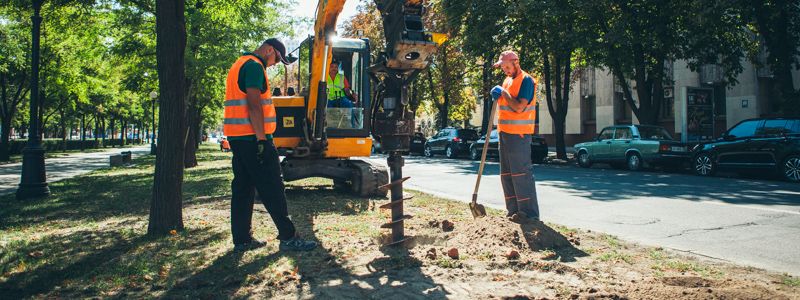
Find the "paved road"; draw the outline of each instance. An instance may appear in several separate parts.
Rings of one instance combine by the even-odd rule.
[[[675,174],[656,172],[633,172],[604,169],[599,164],[591,169],[583,169],[573,166],[535,165],[534,170],[543,220],[569,226],[603,232],[646,245],[660,246],[775,271],[800,275],[800,184],[760,178],[707,178],[686,174]],[[406,187],[465,202],[470,201],[478,166],[477,162],[436,158],[411,157],[407,159],[403,176],[411,176]],[[479,201],[492,207],[504,209],[503,196],[499,180],[499,163],[489,161],[481,186]]]
[[[148,154],[150,150],[150,145],[137,147],[120,149],[118,148],[100,152],[82,153],[78,153],[56,158],[49,158],[45,160],[47,179],[48,182],[54,182],[90,172],[90,171],[109,166],[109,155],[113,153],[118,153],[124,151],[132,151],[134,156]],[[14,163],[12,164],[0,165],[0,195],[3,195],[15,192],[20,182],[22,163]]]

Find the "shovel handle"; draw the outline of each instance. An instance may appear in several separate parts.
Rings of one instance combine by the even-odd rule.
[[[487,153],[490,143],[490,135],[493,129],[494,122],[497,106],[498,101],[494,100],[493,102],[489,120],[488,122],[486,135],[484,145],[482,151],[481,160],[479,168],[476,182],[473,195],[473,202],[476,202],[477,197],[476,196],[478,192],[481,179],[485,164]]]

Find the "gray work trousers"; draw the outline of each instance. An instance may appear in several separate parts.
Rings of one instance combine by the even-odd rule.
[[[532,135],[528,134],[523,135],[500,132],[499,137],[499,148],[501,181],[505,196],[505,201],[509,216],[519,211],[524,212],[529,217],[539,217],[539,211],[534,178],[531,167],[531,147]]]

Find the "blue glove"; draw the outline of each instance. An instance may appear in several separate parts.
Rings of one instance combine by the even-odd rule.
[[[493,100],[497,100],[502,94],[503,88],[500,86],[494,86],[496,87],[492,88],[491,93],[490,91]]]

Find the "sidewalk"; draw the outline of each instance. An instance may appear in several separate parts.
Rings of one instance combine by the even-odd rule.
[[[112,154],[127,151],[132,151],[133,156],[145,155],[149,153],[150,145],[144,145],[130,148],[111,148],[106,151],[87,153],[78,153],[56,158],[45,159],[47,179],[48,183],[70,178],[101,168],[109,166],[109,156]],[[0,196],[15,192],[20,182],[22,163],[20,162],[0,166]]]

